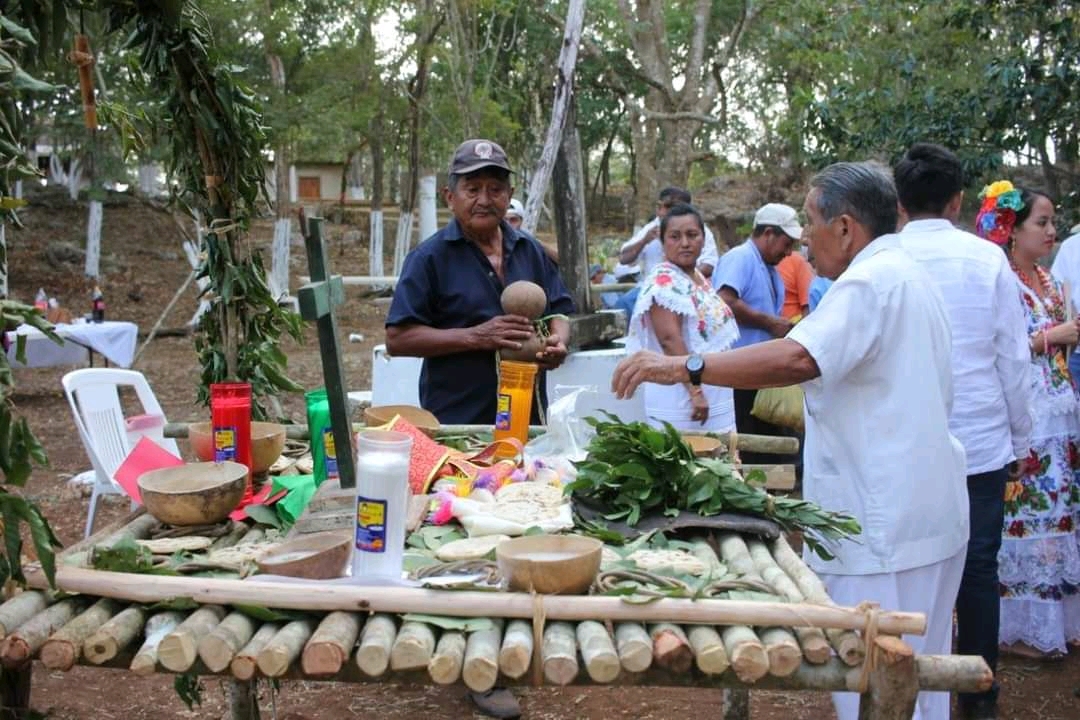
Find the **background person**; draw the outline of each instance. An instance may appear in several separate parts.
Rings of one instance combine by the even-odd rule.
[[[633,235],[620,249],[619,260],[621,266],[637,265],[640,269],[640,277],[644,278],[648,276],[653,267],[664,259],[662,244],[659,239],[659,223],[674,204],[690,204],[693,198],[687,190],[676,187],[666,187],[660,191],[657,207],[656,215]],[[706,225],[704,245],[701,256],[698,261],[698,269],[706,277],[710,277],[718,261],[719,254],[715,238]],[[627,292],[621,299],[617,307],[624,309],[629,317],[632,313],[640,291],[640,286]]]
[[[1051,273],[1054,278],[1064,289],[1067,284],[1069,299],[1075,310],[1080,307],[1080,257],[1080,224],[1071,228],[1070,235],[1062,242],[1054,259],[1051,269]],[[1069,369],[1074,381],[1080,378],[1080,353],[1075,352],[1075,347],[1069,355]]]
[[[734,347],[745,347],[785,336],[793,324],[781,314],[786,288],[776,268],[777,264],[791,253],[794,244],[803,234],[796,209],[780,204],[767,204],[756,212],[751,237],[724,254],[712,278],[712,285],[733,312],[739,328],[739,337]],[[734,395],[737,428],[740,433],[785,436],[790,434],[788,430],[753,416],[752,411],[758,390],[735,386]],[[788,462],[791,458],[770,454],[742,452],[742,461],[750,464]]]
[[[912,146],[893,170],[898,196],[909,220],[899,234],[901,247],[926,271],[942,294],[951,325],[954,396],[949,429],[966,449],[967,483],[971,523],[964,570],[956,602],[957,635],[956,652],[962,655],[981,655],[996,673],[998,655],[999,599],[998,555],[1001,545],[1005,489],[1011,463],[1027,456],[1031,438],[1029,355],[1024,316],[1014,276],[1004,255],[985,241],[954,226],[962,207],[964,179],[961,163],[953,153],[939,145],[920,143]],[[961,693],[958,700],[964,718],[983,720],[996,717],[997,683],[985,693]]]
[[[1056,234],[1053,202],[1041,193],[1013,187],[1008,181],[998,181],[983,190],[983,203],[976,222],[978,235],[1004,248],[1011,264],[1023,302],[1030,357],[1029,375],[1032,397],[1033,427],[1030,452],[1021,464],[1019,476],[1006,485],[1002,546],[999,555],[1001,625],[999,639],[1007,651],[1029,657],[1052,658],[1065,654],[1068,642],[1080,640],[1080,553],[1076,524],[1080,509],[1080,410],[1065,358],[1065,347],[1078,341],[1077,321],[1068,321],[1060,285],[1037,262],[1051,252]]]
[[[793,322],[809,313],[809,293],[811,284],[814,279],[814,272],[806,258],[799,252],[791,252],[777,264],[776,269],[782,280],[785,288],[784,297],[780,315]]]
[[[659,224],[665,260],[654,267],[644,282],[629,325],[627,348],[630,352],[641,349],[683,357],[691,352],[700,354],[728,350],[738,337],[738,328],[731,311],[697,268],[704,241],[704,223],[699,212],[690,205],[679,204],[672,207]],[[725,432],[735,429],[735,421],[732,390],[725,387],[687,383],[670,386],[646,383],[643,388],[645,413],[649,423],[658,428],[664,420],[679,429],[696,429]]]

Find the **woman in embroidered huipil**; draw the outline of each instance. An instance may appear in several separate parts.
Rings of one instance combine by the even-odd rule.
[[[1061,286],[1036,262],[1050,253],[1056,233],[1053,222],[1054,206],[1049,197],[1000,181],[985,188],[977,225],[979,235],[1005,247],[1017,279],[1026,315],[1031,354],[1033,432],[1029,457],[1018,460],[1016,471],[1006,486],[1003,541],[999,556],[1001,592],[1001,617],[999,639],[1006,650],[1031,657],[1057,657],[1067,651],[1067,643],[1080,640],[1080,547],[1076,526],[1080,515],[1080,408],[1065,354],[1078,340],[1078,323],[1067,319]]]
[[[665,260],[654,267],[644,282],[631,317],[627,347],[632,352],[642,349],[673,355],[715,352],[729,349],[738,337],[738,329],[731,310],[713,290],[710,283],[695,267],[704,244],[704,223],[700,214],[693,206],[683,204],[672,207],[659,226]],[[732,389],[705,385],[694,387],[689,384],[668,386],[645,383],[643,387],[645,411],[649,422],[658,427],[663,420],[680,429],[695,429],[721,432],[735,430]]]

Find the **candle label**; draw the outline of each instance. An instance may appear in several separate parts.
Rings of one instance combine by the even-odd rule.
[[[383,553],[386,549],[386,525],[387,501],[361,497],[357,497],[355,546],[357,550],[375,553]]]
[[[508,394],[499,393],[497,403],[497,411],[495,423],[495,430],[508,431],[511,426],[511,409],[512,405],[511,396]]]
[[[215,462],[234,461],[237,453],[236,442],[236,427],[218,427],[214,429],[214,436]]]
[[[323,435],[324,459],[327,479],[335,479],[339,477],[338,466],[336,458],[336,447],[332,432],[332,428],[328,427],[323,430]]]

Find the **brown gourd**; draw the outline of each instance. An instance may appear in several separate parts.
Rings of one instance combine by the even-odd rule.
[[[504,349],[500,351],[500,357],[505,360],[511,360],[523,362],[537,362],[537,355],[545,348],[545,342],[536,331],[535,327],[540,325],[540,320],[547,306],[547,296],[542,287],[530,281],[515,281],[506,287],[501,294],[501,304],[505,313],[525,317],[534,323],[534,334],[522,343],[522,347],[518,350]]]

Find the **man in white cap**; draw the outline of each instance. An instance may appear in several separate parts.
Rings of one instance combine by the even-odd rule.
[[[520,230],[524,217],[524,208],[522,204],[518,199],[515,198],[510,200],[510,204],[507,208],[505,216],[506,221],[516,230]]]
[[[775,266],[791,253],[794,243],[802,237],[802,230],[796,210],[788,205],[771,203],[761,207],[756,213],[751,237],[722,256],[712,278],[713,286],[732,310],[738,324],[740,336],[733,347],[744,347],[785,336],[792,327],[791,321],[781,316],[786,287]],[[757,390],[735,388],[734,395],[737,429],[745,434],[786,435],[786,430],[754,417],[751,413]],[[742,457],[747,463],[768,462],[776,459],[745,452]]]
[[[522,225],[524,218],[524,206],[518,199],[514,198],[510,202],[505,214],[505,220],[516,230],[521,231]],[[544,251],[553,262],[558,263],[558,248],[549,242],[538,239]]]

